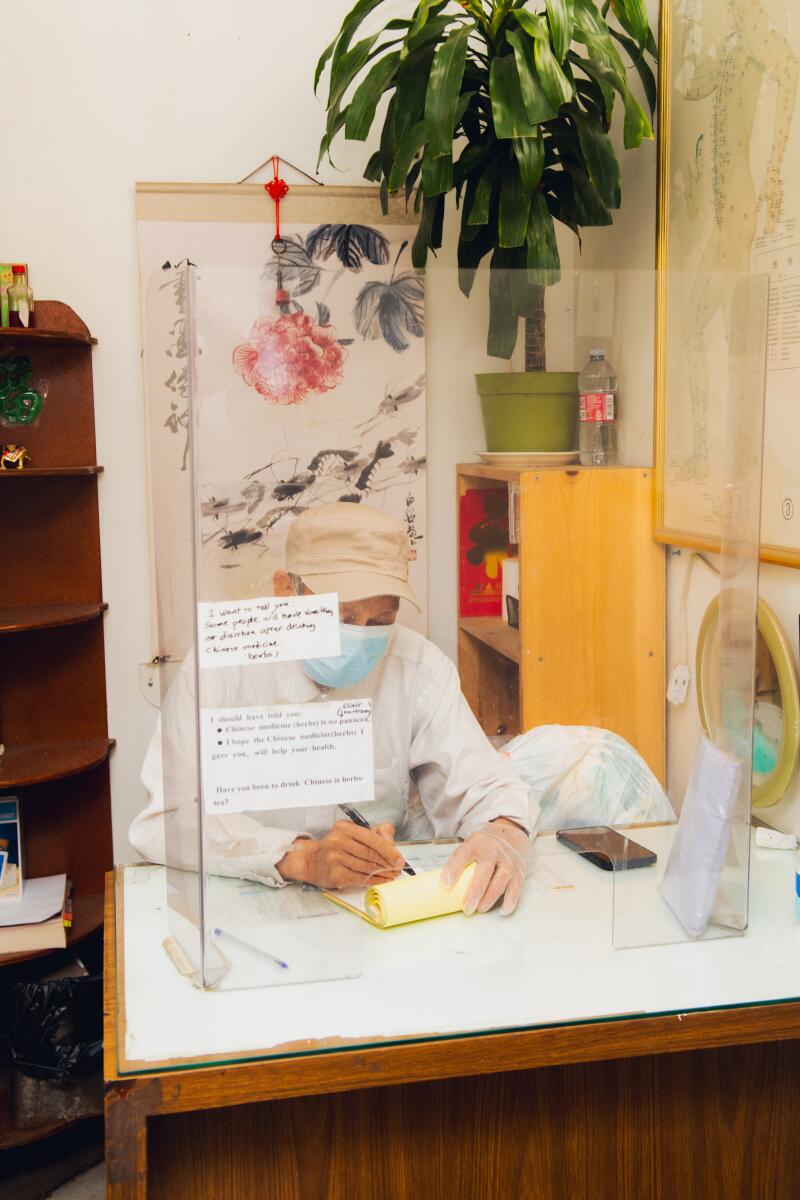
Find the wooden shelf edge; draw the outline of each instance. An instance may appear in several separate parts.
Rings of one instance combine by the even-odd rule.
[[[520,480],[521,471],[512,469],[492,466],[478,462],[457,464],[456,468],[457,476],[474,478],[484,480],[496,481],[502,483],[516,483]]]
[[[90,465],[59,467],[48,467],[44,468],[28,467],[21,470],[13,469],[0,469],[0,479],[13,479],[70,476],[94,476],[102,473],[104,469],[102,465]]]
[[[520,631],[510,626],[500,617],[459,618],[459,629],[480,641],[504,657],[519,665],[521,656]]]
[[[95,738],[53,743],[38,743],[20,746],[8,746],[0,759],[0,791],[29,786],[71,776],[94,768],[105,762],[116,740],[108,738]]]
[[[97,619],[109,608],[106,602],[52,605],[35,605],[28,607],[18,607],[0,608],[0,634],[4,634],[70,626]]]
[[[49,329],[36,328],[32,329],[0,327],[0,340],[26,342],[54,342],[62,344],[84,345],[92,346],[97,344],[97,339],[86,333]]]

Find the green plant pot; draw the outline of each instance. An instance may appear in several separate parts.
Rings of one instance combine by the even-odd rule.
[[[481,403],[487,450],[495,452],[562,452],[575,450],[577,443],[578,396],[578,372],[501,372],[475,375]]]

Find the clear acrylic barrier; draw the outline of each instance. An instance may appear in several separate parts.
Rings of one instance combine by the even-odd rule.
[[[716,471],[709,473],[709,486],[717,489],[719,552],[715,568],[719,572],[718,617],[712,655],[713,668],[704,679],[707,728],[701,727],[699,714],[693,767],[684,796],[672,800],[680,819],[666,852],[653,867],[644,868],[626,843],[613,870],[614,892],[613,938],[616,948],[665,944],[691,939],[716,938],[741,934],[748,926],[755,661],[756,657],[761,498],[769,284],[768,276],[726,276],[709,281],[710,291],[729,297],[727,355],[707,381],[709,443],[722,448]],[[638,841],[637,834],[625,830],[623,838]]]
[[[467,762],[470,738],[524,731],[518,697],[527,646],[506,662],[509,683],[485,698],[496,719],[459,736],[459,753],[452,754],[447,729],[426,744],[423,761],[409,754],[424,688],[404,694],[379,686],[382,667],[353,686],[327,687],[312,680],[302,663],[332,657],[331,631],[341,617],[337,595],[314,590],[311,613],[296,589],[283,596],[295,620],[313,625],[321,641],[287,652],[285,611],[275,608],[277,574],[285,570],[285,538],[304,509],[348,499],[380,509],[385,495],[423,468],[400,434],[410,438],[413,385],[425,376],[416,342],[397,356],[397,379],[374,383],[376,418],[396,420],[389,451],[376,458],[383,428],[369,429],[373,456],[340,453],[345,391],[320,392],[314,402],[271,403],[258,388],[271,369],[268,346],[254,344],[253,315],[274,304],[275,282],[257,265],[202,263],[163,275],[151,287],[154,314],[166,283],[182,292],[186,381],[166,462],[163,412],[150,412],[153,483],[157,605],[162,663],[161,759],[171,958],[194,983],[219,990],[318,984],[320,1004],[331,1004],[331,1035],[361,1036],[326,984],[348,979],[368,990],[371,1006],[419,973],[426,986],[406,989],[429,1008],[405,1014],[402,1037],[440,1028],[436,1005],[458,1013],[469,960],[503,980],[523,971],[524,985],[511,1000],[476,999],[457,1031],[660,1009],[659,999],[619,995],[596,1012],[545,992],[547,970],[530,974],[519,924],[534,919],[537,898],[547,897],[549,915],[558,922],[555,897],[583,887],[578,862],[564,867],[550,835],[542,835],[528,871],[525,900],[510,918],[455,915],[384,933],[321,894],[322,889],[276,876],[276,865],[305,835],[320,841],[343,816],[342,803],[354,805],[374,829],[390,822],[403,842],[451,839],[487,829],[487,796],[503,794],[480,777],[459,778],[452,763]],[[766,295],[761,279],[725,280],[731,293],[729,369],[712,379],[715,400],[706,501],[719,516],[719,554],[707,559],[718,572],[718,666],[710,698],[708,743],[742,765],[752,760],[752,716]],[[627,824],[626,836],[644,845],[658,841],[657,867],[587,876],[599,947],[645,946],[692,939],[674,917],[659,888],[686,790],[686,756],[692,757],[705,731],[690,699],[681,717],[681,754],[670,745],[675,723],[670,711],[662,760],[672,765],[666,777],[652,764],[666,793],[654,819],[641,806],[630,820],[599,821],[590,809],[563,825]],[[652,272],[567,272],[547,294],[550,368],[576,371],[598,343],[621,368],[621,465],[649,467],[649,424],[633,409],[653,363],[635,363],[627,337],[631,313],[656,291]],[[507,363],[485,357],[486,307],[459,297],[455,270],[433,267],[428,273],[429,371],[436,356],[452,360],[457,335],[462,373],[505,370]],[[742,767],[726,823],[725,854],[704,937],[744,931],[748,917],[750,771]],[[455,552],[449,540],[441,555],[441,509],[433,506],[427,525],[420,514],[416,529],[432,580],[431,596],[455,589]],[[425,774],[449,771],[454,802],[436,809]],[[453,495],[449,450],[431,437],[431,465]],[[329,458],[295,455],[313,420],[315,446],[340,447]],[[602,726],[599,712],[558,716],[562,725]],[[336,753],[343,721],[358,732],[344,761]],[[419,852],[434,870],[453,850],[439,846]],[[402,601],[399,623],[420,630],[425,621]],[[363,1027],[365,1041],[398,1033],[393,1015],[383,1030]],[[437,388],[430,403],[429,421],[440,421],[434,406],[454,401]],[[381,483],[366,495],[360,487],[366,468]],[[494,483],[507,488],[516,472],[500,467]],[[618,799],[631,790],[621,774],[612,783]],[[579,936],[574,912],[564,926],[564,937]],[[469,333],[461,325],[471,303],[477,312]],[[293,758],[309,767],[301,776],[286,765]],[[677,649],[655,650],[672,667]],[[584,471],[576,462],[541,470]],[[521,370],[522,337],[512,365]],[[445,422],[456,440],[455,411]],[[473,457],[462,445],[454,462]],[[182,470],[179,441],[188,438]],[[393,945],[403,949],[393,967]]]

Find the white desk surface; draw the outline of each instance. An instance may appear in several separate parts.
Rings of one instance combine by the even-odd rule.
[[[509,919],[495,913],[467,918],[460,914],[387,931],[375,929],[353,916],[362,944],[361,974],[357,978],[246,990],[202,991],[179,974],[161,944],[168,933],[165,868],[140,865],[124,869],[124,950],[125,1030],[119,1030],[129,1064],[205,1058],[206,1062],[270,1056],[288,1043],[327,1038],[357,1039],[362,1045],[378,1039],[491,1031],[637,1014],[654,1014],[800,998],[800,926],[794,918],[794,853],[752,848],[749,927],[743,936],[632,949],[615,949],[612,943],[613,878],[564,848],[549,834],[537,839],[536,864],[517,912]],[[630,832],[638,841],[659,853],[658,875],[667,856],[672,829],[650,828]]]

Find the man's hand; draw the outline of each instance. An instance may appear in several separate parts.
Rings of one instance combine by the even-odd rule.
[[[499,818],[484,829],[473,833],[455,850],[442,871],[441,880],[444,886],[450,888],[456,883],[463,870],[472,862],[477,864],[473,879],[465,897],[463,911],[468,914],[478,911],[487,912],[503,896],[502,915],[509,915],[516,907],[524,884],[527,852],[531,841],[528,834],[513,822],[505,818]]]
[[[277,868],[284,880],[309,883],[321,888],[340,889],[396,879],[406,862],[394,845],[394,825],[384,824],[372,829],[365,829],[349,820],[339,820],[325,837],[318,841],[306,838],[297,840],[277,864]]]

